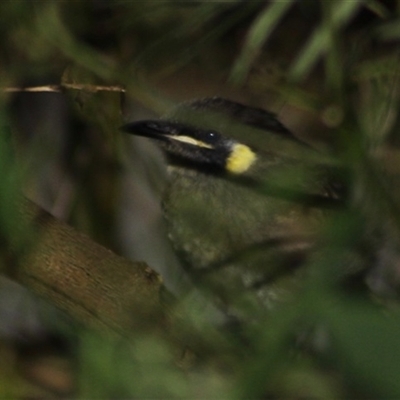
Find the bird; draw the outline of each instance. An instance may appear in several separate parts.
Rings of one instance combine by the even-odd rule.
[[[214,298],[219,307],[233,313],[242,314],[254,309],[268,309],[288,298],[297,287],[305,259],[315,244],[321,222],[327,212],[336,207],[341,185],[332,184],[319,152],[297,137],[279,121],[277,115],[269,111],[220,97],[209,97],[181,103],[160,119],[133,121],[122,126],[121,131],[148,138],[158,143],[166,155],[169,180],[162,201],[169,239],[195,285]]]

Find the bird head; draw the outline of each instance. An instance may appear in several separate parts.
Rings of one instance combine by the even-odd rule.
[[[225,99],[214,97],[184,103],[175,108],[169,115],[159,120],[147,120],[129,123],[121,127],[123,131],[133,134],[158,140],[168,156],[170,163],[196,169],[202,172],[223,173],[234,175],[244,174],[253,168],[259,158],[260,153],[271,153],[272,149],[279,152],[279,146],[283,143],[302,148],[308,147],[289,132],[278,120],[274,114],[258,108],[250,107]]]
[[[120,129],[127,132],[146,137],[158,140],[172,163],[211,172],[226,172],[234,174],[239,174],[244,172],[249,169],[256,160],[257,156],[255,152],[250,147],[231,138],[224,136],[216,130],[198,128],[190,125],[168,120],[147,120],[127,124]]]
[[[320,153],[296,137],[279,121],[274,113],[258,108],[240,104],[233,101],[217,97],[196,100],[179,104],[171,112],[160,119],[139,121],[126,124],[119,129],[126,132],[156,140],[160,143],[166,154],[170,165],[191,169],[200,173],[222,176],[233,182],[251,186],[252,190],[259,187],[264,193],[319,206],[337,207],[336,193],[344,193],[343,185],[336,175],[342,171],[336,160],[326,153]],[[327,196],[319,196],[321,185],[327,185]],[[335,194],[335,201],[331,199],[331,192]],[[317,183],[306,190],[313,181]],[[328,175],[335,178],[327,178]]]

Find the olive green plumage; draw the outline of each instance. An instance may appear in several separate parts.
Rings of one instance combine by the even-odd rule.
[[[194,280],[214,292],[224,304],[241,303],[244,298],[269,305],[287,285],[280,286],[276,283],[284,279],[291,287],[298,280],[286,279],[286,272],[296,270],[313,244],[323,212],[317,207],[306,206],[308,202],[330,200],[332,194],[322,169],[316,167],[317,153],[292,135],[277,119],[275,115],[261,109],[249,107],[221,98],[209,98],[182,104],[163,119],[151,121],[140,121],[125,125],[122,129],[130,133],[156,139],[164,149],[169,161],[170,180],[163,201],[163,205],[170,239]]]

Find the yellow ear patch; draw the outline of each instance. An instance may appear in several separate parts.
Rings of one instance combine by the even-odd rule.
[[[231,153],[226,161],[226,170],[231,173],[240,174],[246,172],[256,160],[256,155],[248,146],[241,144],[237,143],[233,145]]]

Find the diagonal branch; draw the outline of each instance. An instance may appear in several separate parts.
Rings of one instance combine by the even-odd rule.
[[[154,329],[164,321],[159,300],[159,292],[162,284],[160,276],[143,263],[129,261],[94,242],[85,235],[76,231],[71,227],[55,218],[25,198],[21,198],[18,215],[15,222],[17,229],[13,230],[9,239],[12,244],[15,267],[11,274],[12,278],[66,312],[76,320],[87,326],[100,329],[111,334],[123,335],[136,330],[146,328],[150,324]],[[26,237],[26,226],[33,235],[28,244],[22,244],[23,254],[16,249],[21,248],[21,237]]]

